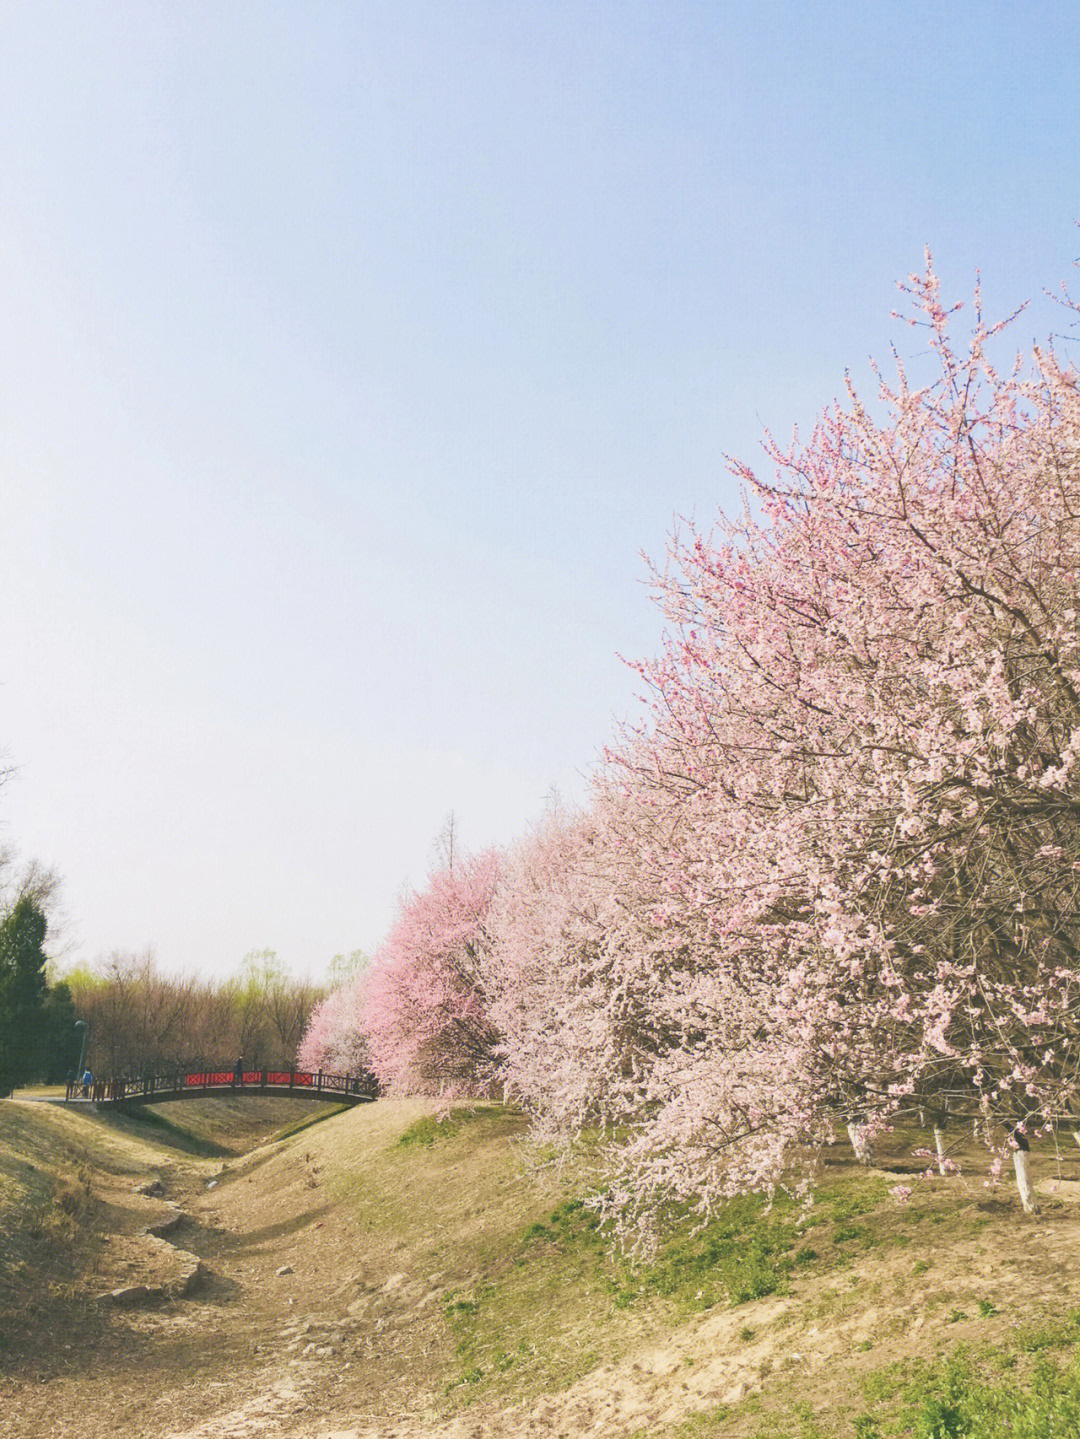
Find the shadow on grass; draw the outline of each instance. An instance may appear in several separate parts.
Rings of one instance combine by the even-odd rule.
[[[156,1141],[181,1152],[203,1158],[217,1158],[234,1157],[237,1151],[208,1139],[196,1136],[182,1126],[149,1106],[133,1105],[116,1112],[123,1118],[132,1122],[136,1127],[137,1132],[151,1131]]]

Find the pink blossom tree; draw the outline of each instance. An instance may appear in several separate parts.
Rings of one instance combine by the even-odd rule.
[[[709,534],[677,536],[655,583],[671,629],[661,657],[638,667],[653,696],[652,720],[613,751],[588,820],[525,846],[500,905],[489,979],[511,1086],[547,1118],[570,1127],[592,1115],[629,1132],[614,1152],[616,1207],[650,1210],[674,1196],[707,1207],[725,1194],[789,1182],[815,1147],[846,1125],[858,1150],[905,1105],[980,1114],[1002,1149],[1011,1144],[1025,1207],[1027,1138],[1078,1105],[1080,1024],[1080,628],[1076,595],[1080,558],[1080,391],[1075,373],[1046,349],[1002,376],[987,359],[995,330],[977,316],[967,350],[957,350],[930,266],[907,287],[939,367],[929,385],[881,384],[882,419],[874,419],[855,393],[824,416],[807,444],[770,448],[772,479],[735,466],[755,505]]]
[[[360,990],[360,1025],[366,1041],[369,1065],[387,1093],[481,1094],[492,1081],[494,1048],[499,1037],[489,1016],[480,981],[481,960],[489,942],[487,922],[499,874],[499,858],[493,849],[475,856],[458,859],[431,875],[424,889],[405,900],[387,939],[375,955]]]
[[[530,1110],[545,1135],[572,1139],[588,1124],[615,1125],[632,1113],[637,1098],[630,1077],[656,1046],[650,1031],[653,982],[642,970],[648,961],[647,937],[638,933],[626,904],[634,896],[593,814],[548,813],[535,831],[511,849],[504,861],[500,889],[489,924],[492,942],[484,958],[482,977],[492,1017],[502,1036],[499,1053],[506,1094]]]
[[[297,1063],[302,1069],[349,1075],[358,1075],[368,1068],[367,1049],[362,1030],[362,989],[363,973],[351,978],[334,990],[314,1009],[297,1052]]]
[[[640,668],[656,695],[655,724],[615,756],[648,815],[665,812],[677,845],[661,860],[678,901],[672,917],[681,927],[705,895],[722,969],[740,992],[760,985],[761,1035],[797,1064],[816,1116],[848,1121],[857,1134],[886,1121],[910,1095],[954,1088],[1024,1150],[1024,1134],[1076,1103],[1080,868],[1080,671],[1076,599],[1080,546],[1080,399],[1076,375],[1048,351],[1036,351],[1030,372],[999,375],[986,357],[993,333],[978,314],[967,352],[956,351],[930,268],[908,287],[940,364],[939,379],[923,388],[881,385],[889,418],[876,422],[854,394],[823,418],[807,446],[771,450],[776,476],[768,482],[737,466],[759,510],[721,525],[718,537],[677,540],[657,585],[674,631],[660,660]]]

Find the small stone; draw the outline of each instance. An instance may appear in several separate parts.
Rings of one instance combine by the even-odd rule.
[[[153,1237],[161,1238],[176,1231],[183,1223],[186,1217],[181,1211],[146,1227],[145,1233]]]
[[[278,1277],[289,1275],[294,1272],[291,1266],[287,1264],[285,1264],[276,1269],[275,1274]]]
[[[139,1284],[119,1288],[102,1297],[117,1306],[128,1306],[138,1304],[151,1297],[151,1290],[147,1285]]]
[[[176,1291],[178,1297],[187,1297],[200,1287],[206,1276],[206,1272],[201,1261],[195,1259],[194,1263],[180,1283]],[[188,1256],[189,1259],[194,1259],[194,1256]]]

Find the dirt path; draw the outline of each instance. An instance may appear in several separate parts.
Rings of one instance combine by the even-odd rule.
[[[163,1439],[182,1434],[216,1436],[303,1432],[324,1412],[407,1413],[416,1402],[414,1375],[428,1372],[445,1332],[436,1286],[384,1268],[401,1263],[363,1240],[349,1211],[327,1195],[312,1156],[298,1143],[286,1154],[273,1145],[226,1164],[175,1156],[139,1173],[97,1172],[93,1181],[93,1215],[77,1270],[57,1285],[55,1325],[39,1328],[36,1340],[0,1358],[0,1434],[6,1439]],[[263,1183],[263,1167],[273,1157],[276,1167],[272,1183]],[[360,1249],[367,1254],[366,1267],[357,1268]]]

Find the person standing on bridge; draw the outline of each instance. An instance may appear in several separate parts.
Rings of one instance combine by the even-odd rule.
[[[242,1085],[243,1079],[243,1057],[239,1056],[236,1061],[233,1074],[233,1086],[238,1087]]]

